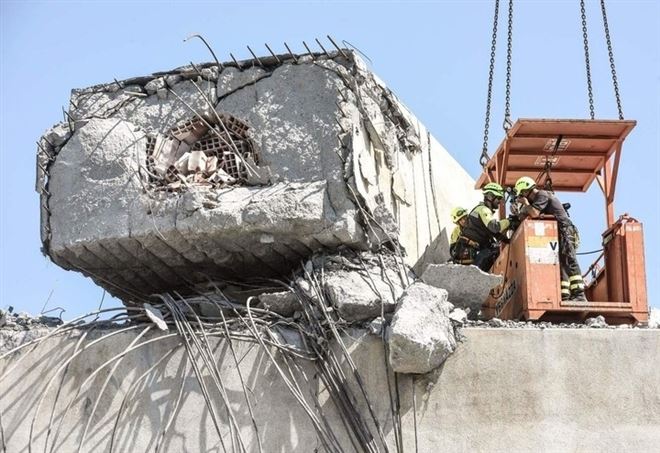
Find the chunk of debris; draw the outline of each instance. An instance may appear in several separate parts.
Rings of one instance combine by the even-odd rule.
[[[468,313],[464,310],[460,308],[455,308],[449,315],[449,317],[456,325],[460,326],[464,325],[467,321],[468,317]]]
[[[399,301],[390,329],[389,342],[389,358],[393,371],[401,373],[426,373],[441,365],[455,349],[457,344],[451,319],[448,317],[454,306],[447,301],[448,293],[443,289],[433,287],[420,282],[416,282],[405,290]]]
[[[340,270],[325,276],[324,288],[329,298],[342,317],[349,321],[358,321],[370,319],[395,310],[397,298],[403,293],[403,287],[394,280],[391,286],[378,272],[372,271],[367,273],[363,271],[354,271]]]
[[[373,320],[369,323],[368,329],[371,334],[381,336],[383,327],[384,323],[384,319],[383,318],[379,316]]]
[[[147,316],[159,329],[163,331],[167,331],[168,329],[167,323],[165,321],[162,314],[159,310],[148,303],[144,303],[143,305],[145,312]]]
[[[595,328],[607,328],[608,324],[606,323],[605,318],[601,315],[598,316],[594,318],[588,318],[585,322],[585,323],[588,327]]]
[[[302,310],[302,307],[300,301],[296,295],[290,291],[281,291],[283,292],[268,293],[264,293],[258,296],[258,299],[260,303],[259,307],[272,311],[285,317],[292,317],[295,311]]]
[[[504,321],[498,318],[493,318],[489,320],[488,320],[487,324],[492,327],[503,328],[501,327],[506,327],[507,325]]]
[[[455,264],[430,264],[423,273],[421,277],[422,281],[429,285],[445,289],[448,293],[450,302],[459,308],[470,309],[469,319],[476,319],[483,303],[488,296],[491,290],[502,283],[503,276],[491,274],[481,271],[478,267]]]

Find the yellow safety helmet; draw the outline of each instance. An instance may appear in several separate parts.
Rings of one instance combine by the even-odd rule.
[[[517,196],[521,195],[522,191],[531,189],[536,187],[536,183],[534,179],[528,176],[524,176],[519,178],[515,184],[514,189]]]
[[[452,221],[454,224],[458,224],[459,220],[464,217],[468,215],[468,213],[467,209],[460,207],[456,207],[452,209],[451,214]]]
[[[482,191],[483,195],[491,194],[499,198],[504,198],[504,190],[501,185],[497,183],[492,182],[487,184],[482,188]]]

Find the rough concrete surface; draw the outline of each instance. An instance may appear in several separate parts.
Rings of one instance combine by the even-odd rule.
[[[487,273],[472,265],[468,266],[457,264],[430,264],[426,268],[420,279],[425,283],[440,288],[445,289],[448,293],[450,302],[456,306],[461,308],[470,309],[470,319],[477,316],[491,289],[502,283],[502,276]]]
[[[384,313],[392,313],[396,307],[396,302],[403,292],[403,288],[397,274],[392,271],[386,278],[379,272],[374,271],[364,272],[341,270],[326,275],[324,282],[324,288],[330,300],[343,318],[349,321],[356,321],[372,319]]]
[[[348,59],[338,54],[299,57],[297,63],[289,56],[260,68],[246,62],[240,69],[230,62],[221,70],[213,64],[200,65],[201,74],[193,67],[72,91],[71,124],[59,123],[39,140],[37,189],[41,196],[42,240],[45,252],[61,267],[80,271],[126,301],[134,296],[175,289],[186,290],[189,283],[260,276],[282,276],[317,250],[345,245],[359,249],[378,247],[381,242],[396,239],[405,248],[407,264],[416,265],[434,259],[446,259],[450,210],[453,205],[469,204],[477,198],[472,179],[353,52],[347,51]],[[249,138],[257,146],[260,163],[271,170],[270,184],[242,181],[211,187],[207,184],[184,184],[172,191],[156,190],[147,169],[148,141],[198,114],[209,119],[215,113],[226,113],[249,125]],[[402,182],[416,180],[413,188]]]
[[[436,288],[417,281],[407,288],[399,300],[389,332],[389,358],[393,371],[400,373],[414,373],[421,374],[426,373],[441,365],[456,348],[456,341],[453,324],[449,317],[453,305],[447,301],[447,292],[442,289]]]
[[[446,451],[525,451],[534,452],[589,451],[655,452],[660,441],[660,362],[653,359],[660,348],[660,331],[653,329],[498,329],[464,328],[462,346],[437,370],[425,376],[398,375],[398,386],[404,450],[425,452]],[[115,452],[153,450],[183,381],[182,403],[160,450],[166,452],[222,450],[198,387],[177,338],[163,339],[129,353],[115,372],[100,402],[83,451],[108,451],[112,425],[122,400],[131,390],[118,426]],[[310,452],[319,445],[307,416],[302,412],[263,353],[249,343],[235,342],[238,353],[245,356],[240,366],[252,390],[256,419],[267,452]],[[18,365],[0,384],[0,407],[7,451],[27,451],[29,428],[39,398],[53,373],[71,354],[80,335],[50,339],[17,363],[17,358],[0,360],[0,373]],[[88,417],[107,372],[79,388],[91,370],[121,351],[138,335],[136,330],[117,334],[113,340],[89,349],[69,366],[56,409],[55,426],[63,422],[55,451],[76,451],[81,434],[81,421]],[[357,368],[392,451],[395,446],[382,340],[362,330],[351,330],[343,339]],[[232,401],[242,401],[234,365],[225,343],[218,341],[213,347]],[[311,372],[308,377],[345,452],[355,451],[322,388]],[[48,421],[59,383],[57,378],[45,396],[35,427],[35,451],[42,451]],[[237,404],[239,426],[247,442],[247,451],[257,451],[248,414]],[[25,332],[1,331],[0,355]],[[131,389],[134,380],[169,352],[173,353]],[[80,388],[81,392],[66,418],[61,418],[66,404]],[[228,425],[223,415],[222,433],[229,439]],[[369,410],[363,402],[359,405],[364,414]],[[164,335],[149,333],[147,340]],[[312,371],[301,362],[303,373]],[[354,380],[348,382],[357,391]]]
[[[300,300],[290,291],[278,291],[280,292],[264,293],[258,296],[258,299],[262,308],[272,311],[286,317],[292,316],[296,311],[301,309]]]

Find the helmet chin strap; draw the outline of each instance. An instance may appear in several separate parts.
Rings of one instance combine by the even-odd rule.
[[[493,196],[489,195],[484,199],[485,203],[488,208],[492,209],[496,208],[496,206],[494,202],[495,198]]]

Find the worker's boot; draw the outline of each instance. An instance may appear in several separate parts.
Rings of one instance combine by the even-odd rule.
[[[571,296],[569,300],[573,301],[582,302],[586,302],[588,301],[583,290],[579,290],[571,293]]]

